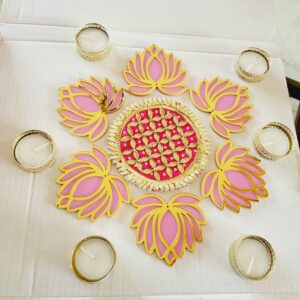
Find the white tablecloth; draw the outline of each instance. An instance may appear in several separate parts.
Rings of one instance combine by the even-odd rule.
[[[299,224],[300,194],[299,187],[299,151],[294,151],[290,156],[277,162],[263,160],[270,197],[253,205],[253,209],[236,214],[227,210],[219,211],[208,199],[204,199],[201,208],[205,211],[208,223],[203,229],[204,242],[197,245],[195,253],[188,253],[171,268],[153,256],[146,255],[143,249],[135,244],[135,231],[128,227],[134,208],[125,204],[113,219],[104,218],[93,224],[86,220],[78,220],[74,216],[56,208],[55,203],[57,186],[55,180],[60,173],[57,166],[69,160],[73,152],[90,149],[90,143],[84,138],[70,136],[68,129],[58,124],[58,88],[93,74],[100,78],[108,77],[118,86],[126,86],[120,71],[126,66],[126,61],[134,52],[154,42],[168,50],[172,50],[176,56],[182,59],[184,67],[189,71],[187,86],[195,88],[200,80],[218,75],[249,86],[254,119],[247,124],[247,131],[232,136],[233,144],[252,147],[252,139],[256,130],[266,123],[274,120],[282,122],[293,128],[293,121],[281,62],[276,46],[269,42],[255,42],[255,46],[262,47],[270,53],[272,60],[272,72],[262,83],[246,84],[239,79],[232,68],[241,49],[254,45],[252,41],[243,40],[152,34],[112,31],[111,36],[114,47],[109,57],[103,61],[91,63],[81,59],[76,52],[73,40],[75,28],[43,25],[3,24],[1,30],[4,40],[0,46],[1,134],[0,176],[1,180],[0,222],[1,226],[0,237],[0,296],[70,297],[115,296],[142,296],[178,294],[235,293],[290,293],[286,297],[297,297],[300,285],[300,263],[297,257],[300,250],[300,236],[295,234]],[[76,242],[87,235],[101,234],[112,241],[118,251],[118,262],[115,270],[107,280],[98,285],[86,285],[73,276],[69,264],[70,254]],[[278,258],[275,272],[267,281],[253,282],[241,279],[232,270],[228,261],[228,248],[233,239],[244,233],[257,234],[266,237],[274,246]],[[44,130],[52,135],[56,142],[58,150],[58,159],[55,165],[46,172],[34,175],[19,170],[14,164],[11,153],[11,146],[15,137],[21,132],[32,128]],[[211,132],[212,154],[207,171],[215,166],[213,157],[214,151],[224,140],[213,133],[210,127],[207,114],[194,111]],[[183,190],[199,194],[201,177]],[[139,99],[126,93],[123,108]],[[192,107],[187,93],[177,97],[186,105]],[[141,195],[143,191],[131,185],[133,197]],[[95,143],[106,149],[105,137]],[[57,19],[62,18],[61,6],[57,5]],[[23,4],[20,16],[29,8]],[[111,121],[119,113],[115,113],[109,116]],[[49,10],[51,23],[54,12]],[[6,14],[1,20],[8,20]],[[115,167],[112,172],[118,174]]]
[[[199,36],[272,42],[277,38],[276,28],[274,20],[272,0],[229,0],[225,2],[221,0],[187,0],[183,1],[175,0],[171,1],[163,0],[126,0],[122,1],[116,0],[46,0],[41,1],[31,0],[4,0],[1,16],[1,21],[7,23],[38,24],[57,26],[73,26],[77,27],[89,22],[98,22],[115,31],[144,32],[163,34],[179,34]]]

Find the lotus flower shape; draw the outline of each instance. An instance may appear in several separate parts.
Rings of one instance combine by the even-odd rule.
[[[181,94],[188,89],[184,86],[187,71],[182,69],[181,62],[180,60],[175,58],[172,53],[166,54],[164,50],[159,48],[155,45],[152,45],[143,51],[143,53],[136,53],[133,60],[128,60],[128,67],[123,72],[125,79],[129,85],[128,85],[126,90],[130,93],[136,95],[148,95],[157,88],[163,93],[169,95]]]
[[[218,169],[212,170],[205,175],[201,185],[203,197],[209,197],[218,208],[223,210],[225,206],[236,212],[239,212],[240,207],[251,208],[251,201],[257,201],[261,198],[268,196],[268,192],[265,187],[266,183],[261,176],[265,174],[264,170],[258,166],[261,160],[249,154],[249,149],[245,147],[233,147],[230,141],[229,141],[219,147],[215,154],[215,158]]]
[[[137,244],[144,244],[145,249],[148,254],[155,252],[157,256],[171,266],[175,263],[177,259],[183,256],[185,250],[194,251],[195,241],[202,241],[201,225],[206,224],[205,216],[198,206],[201,199],[191,194],[186,194],[182,193],[176,195],[171,198],[168,204],[159,196],[152,194],[146,194],[139,197],[133,201],[133,205],[137,208],[131,220],[131,227],[137,228],[136,237]]]
[[[120,108],[123,100],[123,89],[116,90],[110,80],[106,79],[102,82],[93,76],[88,80],[79,80],[79,84],[75,85],[71,85],[59,89],[59,101],[62,105],[58,110],[58,111],[62,117],[61,124],[66,126],[72,128],[71,133],[77,136],[88,136],[90,142],[94,142],[105,134],[108,126],[108,121],[107,114],[115,111]]]
[[[200,82],[198,89],[190,91],[190,96],[194,105],[201,111],[210,113],[210,122],[214,131],[221,136],[229,139],[231,133],[239,132],[245,130],[244,124],[250,120],[251,118],[248,113],[252,107],[252,106],[248,104],[248,88],[236,84],[232,84],[230,80],[222,80],[216,77],[210,81],[204,80]]]
[[[81,152],[75,153],[72,157],[72,161],[63,165],[60,169],[63,173],[57,180],[57,183],[62,185],[58,191],[58,199],[56,203],[59,208],[65,208],[69,212],[77,212],[77,216],[80,218],[90,217],[93,222],[105,214],[111,218],[120,208],[121,202],[130,203],[130,192],[127,183],[121,177],[109,175],[111,164],[108,156],[100,147],[92,146],[90,152]]]

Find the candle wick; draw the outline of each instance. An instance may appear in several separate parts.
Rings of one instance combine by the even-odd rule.
[[[84,35],[80,35],[80,37],[91,41],[95,41],[95,39],[89,37]]]
[[[271,142],[263,144],[263,146],[267,146],[275,144],[274,143],[274,141]]]
[[[251,271],[253,267],[254,261],[255,260],[253,255],[252,257],[251,255],[251,259],[246,273],[247,273],[248,276]]]
[[[246,69],[247,72],[252,68],[253,64],[254,63],[250,63]]]
[[[48,143],[44,143],[44,144],[34,149],[34,152],[40,151],[41,150],[47,146],[51,144]]]
[[[90,258],[95,259],[95,256],[84,248],[82,245],[80,248],[80,250],[89,256]]]

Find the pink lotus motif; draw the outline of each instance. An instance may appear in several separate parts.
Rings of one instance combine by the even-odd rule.
[[[88,136],[90,143],[95,141],[104,135],[108,127],[108,121],[107,114],[115,111],[120,108],[123,100],[123,89],[116,90],[110,80],[106,79],[102,82],[93,76],[89,80],[79,80],[79,84],[75,85],[71,85],[59,89],[59,101],[62,105],[58,110],[58,111],[62,117],[61,124],[66,126],[72,128],[71,133],[77,136]]]
[[[92,221],[95,221],[105,214],[111,218],[119,209],[122,202],[126,203],[130,203],[130,192],[127,183],[120,177],[109,174],[111,165],[108,155],[99,147],[93,146],[89,152],[81,152],[75,153],[72,157],[72,161],[61,166],[62,175],[58,177],[57,182],[61,186],[58,191],[58,199],[56,203],[59,208],[67,209],[68,212],[77,212],[77,216],[80,218],[90,217]]]
[[[201,199],[191,194],[178,194],[172,197],[168,204],[159,196],[152,194],[147,194],[141,196],[134,200],[132,204],[137,208],[131,220],[131,227],[137,228],[136,237],[137,244],[144,244],[145,249],[148,254],[155,252],[157,256],[171,266],[175,263],[177,259],[182,257],[185,250],[194,251],[195,241],[202,241],[201,226],[206,224],[205,216],[198,206]]]
[[[203,197],[209,197],[219,209],[224,209],[225,206],[236,212],[240,212],[240,207],[251,208],[251,201],[259,201],[259,198],[263,198],[268,196],[268,192],[265,187],[266,183],[261,176],[265,174],[264,170],[258,166],[260,160],[249,154],[249,149],[244,147],[233,147],[230,141],[220,146],[216,152],[215,158],[218,169],[210,170],[204,177],[201,185]]]
[[[216,77],[210,81],[205,80],[201,81],[197,89],[190,91],[190,96],[194,105],[201,111],[210,113],[210,122],[214,131],[221,136],[229,139],[231,133],[239,132],[245,130],[244,124],[250,120],[251,116],[248,114],[252,106],[248,104],[248,88],[234,84],[229,79],[225,80],[222,80]]]
[[[166,54],[164,50],[159,48],[155,45],[152,45],[143,51],[143,53],[136,53],[133,60],[128,60],[128,65],[127,70],[123,71],[123,74],[128,85],[126,90],[130,93],[136,95],[148,95],[157,88],[163,93],[169,95],[181,94],[188,89],[184,86],[187,71],[182,69],[181,62],[180,60],[175,58],[172,53]]]

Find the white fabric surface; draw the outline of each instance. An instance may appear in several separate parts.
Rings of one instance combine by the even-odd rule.
[[[175,299],[168,297],[153,297],[149,295],[184,294],[203,294],[199,296],[182,296],[182,299],[196,299],[225,300],[227,296],[207,295],[202,293],[252,293],[235,296],[229,294],[228,299],[277,299],[292,300],[300,298],[300,265],[297,255],[300,249],[300,237],[293,233],[299,225],[299,151],[276,163],[263,160],[270,197],[237,215],[229,211],[219,211],[208,199],[204,199],[201,207],[206,213],[208,225],[203,228],[204,242],[197,245],[195,253],[188,253],[171,268],[153,256],[148,256],[141,247],[135,246],[135,231],[129,228],[129,221],[134,208],[124,205],[113,219],[104,218],[93,224],[86,220],[78,220],[72,215],[55,207],[57,185],[55,180],[59,173],[58,166],[70,159],[70,155],[76,151],[89,149],[90,143],[84,138],[71,136],[66,128],[58,124],[59,117],[56,112],[59,87],[93,74],[99,78],[110,77],[117,86],[126,86],[120,72],[134,52],[154,42],[168,50],[173,50],[189,71],[187,85],[194,88],[201,79],[218,75],[232,78],[235,82],[243,83],[234,73],[233,64],[241,50],[249,46],[259,46],[267,50],[272,56],[272,72],[266,80],[257,84],[249,84],[254,119],[248,124],[246,132],[234,135],[233,143],[252,147],[253,132],[270,120],[282,121],[293,128],[292,116],[282,67],[276,47],[272,44],[276,37],[271,0],[186,1],[88,0],[10,0],[4,1],[0,20],[11,25],[0,26],[5,40],[0,46],[0,110],[2,132],[0,136],[0,176],[1,180],[0,223],[0,297],[21,300],[31,296],[35,299],[66,299],[92,299],[96,296],[129,296],[125,299],[159,299]],[[265,282],[250,282],[237,277],[230,267],[227,255],[229,245],[233,239],[244,233],[264,235],[273,245],[277,254],[277,267],[274,274]],[[104,235],[112,241],[118,252],[118,264],[110,278],[98,285],[87,285],[78,281],[73,275],[69,266],[70,252],[77,241],[90,234]],[[57,144],[58,160],[54,166],[44,173],[33,175],[19,170],[14,164],[11,153],[11,146],[15,137],[21,132],[32,128],[45,130],[53,136]],[[105,61],[94,63],[85,62],[76,52],[73,38],[76,27],[90,21],[98,21],[112,30],[111,35],[114,45],[113,51]],[[207,114],[196,112],[211,133],[212,151],[224,140],[215,135],[209,127]],[[201,176],[184,190],[198,193]],[[130,103],[137,101],[136,97],[126,94],[124,107]],[[191,107],[187,92],[178,98]],[[132,186],[133,197],[144,192]],[[214,167],[213,152],[207,170]],[[105,137],[95,144],[105,147]],[[115,113],[109,117],[114,118],[119,114]],[[189,35],[179,37],[173,34]],[[39,26],[29,24],[45,24]]]
[[[126,66],[126,61],[134,52],[154,42],[168,50],[172,49],[177,57],[182,59],[184,67],[188,69],[187,87],[196,87],[200,80],[217,75],[244,84],[234,72],[233,66],[239,52],[247,46],[254,45],[250,42],[190,37],[182,37],[120,32],[112,32],[113,50],[106,60],[93,63],[82,60],[76,52],[74,43],[70,43],[76,29],[51,26],[3,25],[1,29],[4,40],[0,46],[1,134],[1,145],[0,172],[2,201],[0,201],[1,240],[0,255],[0,296],[32,296],[36,297],[124,296],[212,293],[224,293],[299,292],[300,282],[300,263],[297,257],[300,250],[300,236],[294,233],[299,224],[299,151],[294,151],[290,156],[275,163],[263,160],[270,197],[255,204],[251,210],[242,210],[239,215],[227,210],[219,211],[208,199],[204,199],[201,207],[206,214],[208,223],[203,229],[204,242],[196,246],[195,253],[187,253],[171,269],[154,256],[147,255],[142,247],[135,245],[135,231],[129,228],[129,221],[134,209],[129,205],[124,205],[113,219],[104,218],[93,224],[86,220],[77,220],[75,216],[55,207],[57,185],[54,180],[60,173],[57,166],[69,160],[73,152],[90,149],[90,143],[84,138],[71,136],[66,128],[58,124],[58,88],[93,74],[100,78],[108,77],[118,86],[126,86],[120,71]],[[282,66],[276,47],[271,44],[257,42],[255,46],[261,46],[272,55],[272,72],[262,83],[245,84],[249,87],[254,119],[248,123],[246,132],[233,135],[233,144],[248,146],[253,150],[252,141],[254,132],[267,122],[274,120],[283,122],[292,128],[293,122]],[[272,243],[278,256],[276,271],[267,281],[253,282],[241,279],[232,271],[228,261],[228,248],[232,240],[245,233],[262,235]],[[88,285],[80,282],[72,274],[69,264],[70,254],[76,242],[87,235],[101,234],[112,241],[118,253],[117,265],[110,277],[99,285]],[[52,168],[43,173],[34,175],[22,171],[15,166],[11,154],[11,146],[15,137],[21,132],[32,128],[44,130],[52,135],[57,144],[58,160]],[[208,115],[194,110],[209,130],[212,144],[212,154],[207,171],[215,166],[213,157],[214,149],[225,140],[213,133],[209,125]],[[199,194],[201,175],[194,183],[182,190]],[[188,93],[176,97],[192,109]],[[123,108],[136,101],[137,97],[126,94]],[[143,191],[131,185],[133,197],[141,195]],[[105,137],[94,144],[105,148]],[[111,121],[119,113],[110,114]],[[175,192],[164,194],[166,198]],[[112,172],[118,174],[115,167]]]
[[[189,0],[181,1],[175,0],[171,1],[165,0],[73,0],[45,0],[41,1],[31,0],[4,0],[0,22],[11,23],[38,24],[59,26],[73,26],[77,27],[89,22],[98,22],[107,26],[110,30],[119,31],[142,32],[165,34],[178,34],[258,41],[274,41],[276,37],[276,28],[274,20],[272,0]]]

